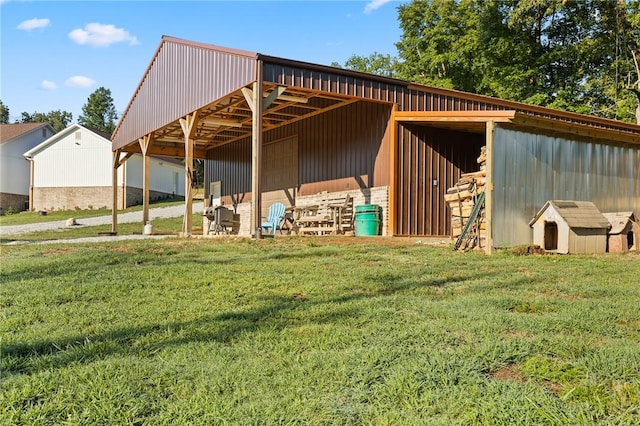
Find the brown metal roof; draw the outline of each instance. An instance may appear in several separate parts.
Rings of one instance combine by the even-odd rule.
[[[4,143],[24,134],[29,133],[35,130],[46,126],[51,127],[48,123],[18,123],[14,124],[0,124],[0,143]],[[51,128],[52,132],[55,133],[55,129]]]
[[[280,87],[286,91],[264,113],[265,130],[275,129],[360,100],[396,104],[399,112],[438,112],[455,114],[464,111],[516,111],[518,125],[567,134],[579,134],[607,142],[640,143],[640,125],[567,112],[453,90],[436,88],[380,76],[189,41],[163,36],[162,41],[135,92],[112,137],[113,148],[139,153],[138,138],[151,134],[153,140],[149,153],[157,155],[182,156],[184,151],[184,139],[179,119],[198,110],[198,122],[194,137],[196,157],[205,158],[206,150],[251,136],[251,111],[242,92],[243,88],[250,88],[257,78],[258,62],[262,64],[265,96]],[[441,122],[438,126],[455,128],[465,125],[475,132],[483,132],[483,123],[469,124],[469,119],[456,124],[450,119],[448,124]]]

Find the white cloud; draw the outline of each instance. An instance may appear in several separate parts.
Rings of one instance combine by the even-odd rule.
[[[50,25],[50,20],[46,18],[38,19],[40,18],[34,18],[32,19],[26,20],[20,23],[17,28],[21,30],[30,31],[34,29],[44,28]]]
[[[43,80],[40,84],[40,88],[44,89],[45,90],[54,90],[58,88],[57,84],[51,81],[45,80]]]
[[[96,47],[105,47],[111,44],[121,42],[127,42],[131,45],[139,44],[138,40],[127,31],[121,28],[117,28],[111,24],[90,23],[85,26],[84,29],[75,29],[68,34],[69,38],[78,44],[83,45],[88,45]]]
[[[364,13],[368,14],[381,7],[387,3],[391,1],[392,0],[372,0],[365,6]]]
[[[83,76],[72,76],[66,80],[65,84],[70,87],[83,88],[87,88],[92,86],[97,82],[89,77]]]

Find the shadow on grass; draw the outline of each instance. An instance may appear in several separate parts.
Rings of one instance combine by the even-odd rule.
[[[107,357],[132,355],[144,357],[169,347],[197,342],[215,342],[227,344],[237,337],[263,330],[281,331],[294,325],[324,324],[357,317],[362,309],[349,303],[367,298],[386,297],[426,287],[441,287],[450,284],[484,278],[491,274],[465,271],[450,278],[433,278],[425,280],[417,280],[394,274],[371,275],[367,280],[371,286],[366,292],[353,291],[349,294],[330,297],[310,298],[296,294],[289,296],[274,296],[262,298],[260,307],[243,311],[223,313],[207,316],[194,321],[178,322],[165,322],[147,326],[122,328],[96,335],[76,336],[63,339],[46,340],[30,343],[4,344],[0,350],[4,372],[18,374],[33,374],[45,369],[62,368],[73,363],[87,364]],[[300,315],[301,309],[314,312],[313,316]],[[324,307],[323,314],[318,314],[318,307]]]

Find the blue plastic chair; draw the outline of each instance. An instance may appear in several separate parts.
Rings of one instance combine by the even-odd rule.
[[[284,204],[280,202],[276,202],[269,207],[268,216],[266,219],[266,222],[261,223],[261,228],[263,229],[265,234],[270,233],[271,235],[275,235],[276,228],[282,232],[280,225],[285,215],[285,210],[286,208]]]

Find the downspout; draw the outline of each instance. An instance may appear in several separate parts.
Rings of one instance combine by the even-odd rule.
[[[27,157],[27,158],[30,163],[30,176],[29,197],[29,211],[33,211],[33,205],[34,183],[34,161],[33,157]]]

